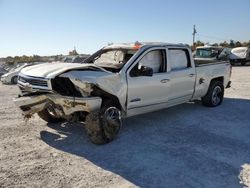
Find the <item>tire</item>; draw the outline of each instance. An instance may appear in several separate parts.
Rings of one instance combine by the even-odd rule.
[[[15,76],[11,78],[11,83],[13,84],[17,84],[17,82],[18,76]]]
[[[215,107],[221,105],[222,101],[223,103],[224,93],[224,87],[222,82],[220,81],[212,81],[210,84],[207,94],[202,98],[202,101],[203,105],[210,107]]]
[[[38,116],[45,121],[49,123],[57,123],[63,121],[63,120],[62,118],[58,118],[54,116],[50,113],[49,112],[47,109],[45,109],[43,110],[39,112],[38,111]]]
[[[100,112],[91,113],[86,116],[86,122],[85,129],[89,138],[92,143],[99,145],[105,144],[111,142],[118,134],[120,130],[122,124],[121,119],[121,115],[120,110],[111,103],[108,103],[102,107],[100,111]]]
[[[242,62],[241,65],[244,66],[246,65],[246,62]]]

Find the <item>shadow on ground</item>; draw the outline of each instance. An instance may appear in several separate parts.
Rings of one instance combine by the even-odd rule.
[[[238,176],[242,165],[246,163],[250,163],[250,100],[226,98],[222,106],[215,108],[207,108],[195,103],[190,103],[178,106],[168,109],[131,118],[124,120],[121,132],[117,139],[110,144],[99,146],[94,145],[90,143],[84,130],[83,125],[66,123],[60,124],[48,124],[48,126],[56,130],[56,132],[41,131],[41,137],[44,142],[55,148],[87,159],[98,166],[121,176],[136,185],[142,187],[240,187]]]

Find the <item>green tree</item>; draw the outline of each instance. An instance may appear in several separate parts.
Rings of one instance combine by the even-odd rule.
[[[229,43],[226,42],[228,41],[224,41],[224,42],[219,44],[220,46],[225,47],[229,47]]]
[[[235,44],[235,47],[241,47],[242,46],[241,42],[237,41]]]
[[[6,57],[6,61],[5,59],[6,63],[10,64],[14,64],[14,62],[15,62],[13,57],[10,56]]]
[[[230,40],[229,47],[234,48],[235,47],[235,43],[234,40]]]
[[[32,62],[37,62],[41,61],[41,60],[40,56],[36,55],[33,55],[32,60]]]
[[[216,47],[220,45],[218,43],[214,43],[214,44],[211,45],[214,46]]]
[[[196,48],[197,47],[200,46],[204,46],[204,42],[203,42],[199,40],[195,43]]]

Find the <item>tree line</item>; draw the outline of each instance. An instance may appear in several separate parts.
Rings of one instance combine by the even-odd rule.
[[[216,46],[220,46],[229,48],[242,47],[250,47],[250,40],[247,42],[243,42],[231,40],[229,42],[225,41],[220,43],[215,43],[211,44],[202,42],[202,41],[199,40],[191,47],[195,47],[207,45]]]
[[[57,61],[61,61],[64,56],[61,54],[62,55],[45,56],[41,56],[37,55],[29,56],[24,55],[22,56],[13,56],[15,57],[9,56],[5,58],[0,58],[3,60],[7,63],[9,64],[24,63],[41,62],[46,62]],[[69,51],[68,55],[71,56],[75,56],[79,55],[75,48],[74,50],[70,51]]]
[[[62,55],[48,56],[41,56],[37,55],[29,56],[24,55],[22,56],[13,56],[15,57],[9,56],[5,58],[5,62],[9,64],[21,63],[25,63],[40,62],[47,62],[52,61],[50,60],[56,61],[60,60],[62,57]]]

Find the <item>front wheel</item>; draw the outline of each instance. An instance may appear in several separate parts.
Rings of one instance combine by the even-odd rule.
[[[92,143],[100,145],[105,144],[110,142],[116,137],[120,130],[122,124],[121,119],[121,114],[120,110],[116,107],[112,105],[108,104],[110,105],[104,105],[101,109],[99,113],[98,112],[94,113],[90,113],[86,118],[86,123],[85,128],[88,135]]]
[[[204,105],[210,107],[214,107],[218,106],[222,103],[224,96],[224,87],[222,82],[220,81],[212,81],[210,85],[207,93],[202,99],[203,106]]]

